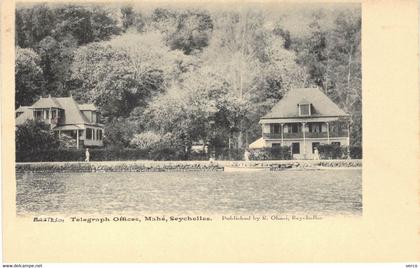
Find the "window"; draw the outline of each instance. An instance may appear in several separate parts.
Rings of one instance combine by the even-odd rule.
[[[47,110],[43,111],[45,112],[45,119],[49,119],[49,111]]]
[[[34,114],[35,119],[38,120],[42,118],[42,111],[35,111]]]
[[[309,132],[312,132],[317,133],[321,132],[321,124],[319,123],[309,123],[308,125],[309,129]]]
[[[92,137],[93,133],[91,132],[93,132],[91,128],[86,128],[86,139],[92,139]]]
[[[291,131],[292,133],[296,133],[300,132],[301,128],[301,125],[299,124],[291,124]]]
[[[98,135],[98,140],[102,140],[102,130],[100,129],[99,128],[97,133]]]
[[[273,133],[279,134],[281,129],[281,125],[279,124],[270,124],[270,132]]]
[[[315,148],[317,148],[318,150],[320,143],[321,142],[313,142],[312,145],[312,153],[315,153]]]
[[[292,143],[292,154],[300,154],[300,143]]]
[[[302,116],[310,116],[311,114],[311,109],[310,104],[299,104],[299,115]]]
[[[54,119],[56,118],[56,110],[53,110],[52,113],[52,117],[51,115],[52,119]]]

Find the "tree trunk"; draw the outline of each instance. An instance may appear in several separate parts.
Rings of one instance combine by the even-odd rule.
[[[248,148],[249,144],[248,130],[247,132],[246,130],[245,135],[245,147]]]
[[[327,95],[328,94],[328,90],[329,76],[329,67],[330,69],[329,60],[330,62],[329,52],[327,52],[326,70],[325,75],[325,80],[324,91]]]
[[[237,140],[238,140],[237,145],[238,149],[241,149],[243,146],[243,136],[242,125],[242,121],[240,124],[240,128]]]
[[[231,158],[231,137],[232,133],[230,131],[228,141],[228,156],[229,160],[233,160]]]
[[[351,46],[349,52],[348,65],[347,82],[347,92],[345,102],[347,107],[350,108],[348,105],[349,101],[350,89],[351,69],[352,60],[353,46]]]

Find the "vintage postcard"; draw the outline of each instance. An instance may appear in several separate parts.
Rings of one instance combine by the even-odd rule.
[[[409,264],[420,260],[419,141],[419,34],[418,3],[414,1],[219,1],[213,2],[191,1],[99,1],[85,2],[63,1],[9,1],[2,3],[1,20],[3,237],[5,261],[10,263],[89,262],[376,262],[398,261]]]

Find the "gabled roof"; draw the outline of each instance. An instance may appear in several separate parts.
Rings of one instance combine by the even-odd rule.
[[[312,117],[321,116],[349,116],[341,109],[327,96],[318,88],[299,88],[297,89],[291,89],[272,109],[269,113],[262,117],[262,119],[275,118],[279,118],[300,117],[299,115],[298,104],[309,103],[312,105],[312,109],[311,114]]]

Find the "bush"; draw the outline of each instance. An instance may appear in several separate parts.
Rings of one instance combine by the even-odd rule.
[[[171,146],[165,146],[159,145],[154,148],[150,151],[150,155],[152,160],[187,160],[187,158],[186,154],[182,148],[173,147]]]
[[[250,160],[287,160],[291,159],[291,156],[290,147],[286,146],[282,146],[284,147],[276,148],[272,148],[254,149],[250,150],[251,154],[250,156]]]
[[[341,146],[333,144],[323,144],[325,145],[320,145],[318,148],[320,155],[321,159],[347,159],[349,155],[349,151],[350,153],[350,158],[353,159],[362,159],[362,147],[360,146]]]
[[[58,137],[51,131],[49,126],[42,122],[37,122],[33,120],[28,120],[22,125],[17,126],[15,134],[16,136],[16,150],[25,151],[34,151],[49,150],[58,148],[60,143]]]
[[[336,144],[323,144],[318,146],[318,149],[320,156],[321,159],[340,159],[347,158],[347,147],[343,146],[342,148],[340,145]]]
[[[231,149],[223,147],[216,147],[215,150],[216,150],[215,155],[216,153],[215,158],[218,160],[243,160],[245,151],[244,149],[237,149],[231,148]]]
[[[63,133],[59,136],[60,149],[61,148],[76,148],[77,144],[76,139],[72,138],[72,137],[67,135]]]
[[[56,162],[79,161],[84,161],[85,157],[85,149],[57,149],[55,150],[29,151],[16,151],[16,162]],[[130,160],[141,160],[150,159],[148,151],[141,150],[135,149],[125,149],[111,148],[113,149],[106,148],[108,149],[89,149],[91,161],[107,161]]]
[[[362,159],[363,155],[363,151],[361,146],[350,146],[350,157],[353,159]]]

